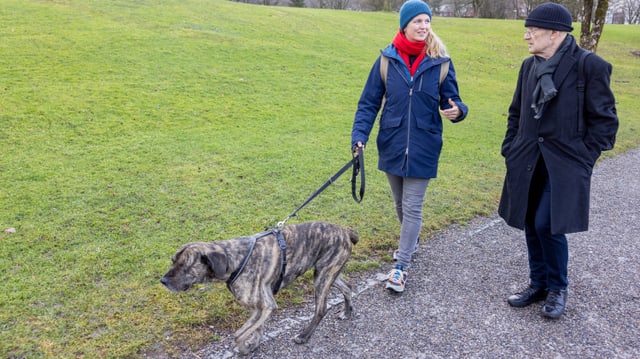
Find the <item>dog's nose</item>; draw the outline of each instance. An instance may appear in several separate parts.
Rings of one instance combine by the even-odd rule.
[[[161,281],[162,284],[166,286],[167,285],[167,281],[166,277],[163,276],[160,281]]]

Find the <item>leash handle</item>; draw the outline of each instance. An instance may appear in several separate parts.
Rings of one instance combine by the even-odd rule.
[[[364,147],[356,147],[353,156],[353,168],[351,181],[352,183],[352,196],[356,203],[360,203],[364,197],[365,189],[365,182],[364,159]],[[359,173],[360,175],[360,180],[359,199],[356,193],[357,179]]]
[[[276,225],[280,230],[290,218],[297,216],[297,213],[330,185],[334,182],[350,167],[352,167],[352,176],[351,180],[352,184],[352,196],[358,204],[362,201],[365,191],[365,181],[364,158],[364,148],[355,148],[352,159],[348,162],[336,173],[317,190],[301,205],[290,215]],[[356,193],[356,188],[358,173],[360,176],[360,182],[359,199]]]

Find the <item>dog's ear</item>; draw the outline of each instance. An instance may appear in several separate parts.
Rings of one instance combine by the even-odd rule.
[[[220,278],[224,276],[227,271],[228,265],[228,261],[226,255],[222,253],[214,251],[209,252],[201,255],[201,261],[208,266],[213,273],[215,277]]]
[[[175,263],[180,256],[184,251],[186,247],[187,246],[183,246],[172,256],[171,261],[172,259],[172,263]]]

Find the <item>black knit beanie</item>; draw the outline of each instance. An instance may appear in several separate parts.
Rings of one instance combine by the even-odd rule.
[[[531,12],[525,21],[525,27],[536,27],[544,29],[563,31],[570,32],[573,30],[571,13],[563,6],[556,3],[547,2],[538,6],[533,10]]]

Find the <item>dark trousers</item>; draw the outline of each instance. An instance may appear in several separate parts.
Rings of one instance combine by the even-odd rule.
[[[537,288],[544,288],[552,290],[562,290],[568,287],[568,245],[566,236],[562,234],[551,234],[551,187],[545,163],[541,156],[534,173],[529,195],[529,204],[525,226],[525,233],[527,245],[530,274],[530,285]]]

